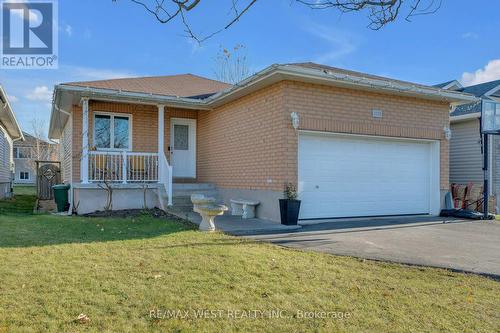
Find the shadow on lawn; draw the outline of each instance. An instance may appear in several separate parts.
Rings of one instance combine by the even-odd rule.
[[[33,208],[35,200],[33,196],[19,195],[12,199],[0,201],[0,248],[13,247],[24,247],[74,243],[85,243],[140,239],[150,238],[195,229],[194,225],[184,221],[167,218],[157,218],[146,212],[138,216],[125,218],[108,218],[55,216],[47,214],[33,214]]]
[[[0,216],[9,215],[21,215],[32,214],[35,206],[36,199],[36,195],[19,195],[15,194],[11,199],[0,200]]]

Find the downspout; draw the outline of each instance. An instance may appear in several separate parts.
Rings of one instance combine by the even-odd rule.
[[[69,206],[67,215],[71,216],[73,211],[74,203],[74,196],[73,177],[73,159],[71,158],[70,161],[70,182],[69,180],[70,186],[70,190],[69,194],[70,194],[69,202],[70,206]],[[73,134],[73,132],[72,116],[73,115],[69,114],[69,120],[71,128],[72,134]],[[73,145],[71,143],[71,149],[72,150],[73,149]],[[73,141],[73,135],[72,135],[72,139]],[[71,152],[71,156],[73,152],[71,151]]]

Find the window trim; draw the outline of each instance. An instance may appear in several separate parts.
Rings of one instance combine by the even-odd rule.
[[[29,146],[16,146],[18,147],[13,147],[13,158],[18,159],[33,159],[33,148]],[[19,151],[21,150],[19,149],[27,149],[30,157],[20,157]]]
[[[92,145],[96,150],[103,151],[132,151],[133,143],[133,131],[132,133],[133,125],[132,127],[133,119],[132,114],[126,113],[109,112],[101,111],[94,111],[92,118],[93,121],[92,126]],[[101,148],[95,146],[95,127],[96,129],[95,123],[96,115],[110,116],[110,120],[111,124],[110,129],[110,142],[111,148]],[[127,117],[129,120],[129,148],[114,148],[114,116],[121,117]]]
[[[19,180],[27,180],[27,181],[31,180],[31,176],[29,171],[20,171],[19,174]],[[22,178],[22,176],[20,176],[24,173],[28,174],[27,175],[27,178]]]

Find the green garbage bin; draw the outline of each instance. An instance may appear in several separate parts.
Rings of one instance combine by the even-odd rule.
[[[57,207],[57,212],[61,212],[65,211],[68,204],[68,192],[70,188],[70,184],[58,184],[53,186],[52,187],[52,188],[54,192],[54,197]]]

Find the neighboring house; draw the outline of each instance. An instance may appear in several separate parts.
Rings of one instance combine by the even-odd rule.
[[[36,184],[36,161],[58,161],[58,145],[36,137],[28,133],[24,132],[23,133],[25,140],[23,141],[16,141],[14,144],[13,153],[15,169],[15,177],[14,182],[17,184]]]
[[[0,199],[3,198],[10,197],[12,193],[13,177],[14,173],[13,152],[13,142],[19,140],[23,140],[23,134],[16,119],[15,115],[9,102],[8,97],[1,85],[0,88]]]
[[[499,116],[500,114],[500,94],[500,80],[497,80],[462,88],[459,84],[450,88],[457,91],[471,94],[479,98],[479,101],[454,107],[450,115],[452,137],[450,143],[450,183],[467,184],[471,182],[482,187],[484,177],[483,168],[483,163],[482,144],[480,132],[480,124],[481,112],[484,107],[491,111],[496,108],[496,112]],[[490,192],[497,197],[500,193],[500,137],[493,135],[489,141],[490,155],[488,158],[489,164]],[[497,199],[497,206],[500,202]],[[500,207],[496,207],[497,211]]]
[[[206,191],[216,194],[227,204],[231,198],[257,199],[261,202],[257,210],[257,217],[279,221],[278,199],[282,198],[284,182],[298,184],[298,193],[302,203],[300,219],[411,214],[439,214],[443,195],[448,189],[448,142],[445,136],[448,129],[450,104],[473,102],[476,98],[472,95],[310,63],[295,64],[273,65],[233,86],[189,74],[183,75],[66,83],[55,86],[49,138],[61,141],[64,181],[72,184],[72,204],[79,214],[102,209],[108,197],[107,184],[113,187],[113,209],[141,208],[145,205],[166,208],[169,203],[181,205],[191,192]]]

